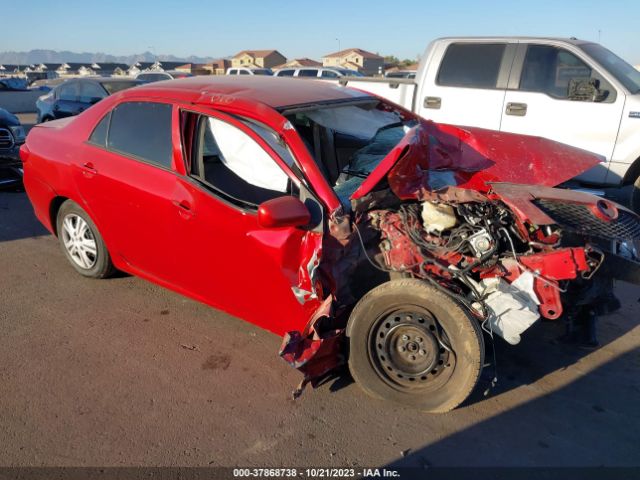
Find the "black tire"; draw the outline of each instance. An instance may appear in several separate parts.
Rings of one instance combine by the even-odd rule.
[[[640,177],[638,177],[635,182],[632,189],[630,203],[631,209],[635,212],[640,215]]]
[[[88,214],[77,204],[70,200],[66,200],[61,206],[58,212],[56,221],[58,238],[62,250],[71,264],[81,275],[92,278],[106,278],[116,272],[105,244],[96,226]],[[66,246],[65,242],[70,239],[69,229],[65,228],[65,219],[73,223],[75,219],[78,226],[77,218],[83,219],[87,227],[82,234],[73,237],[79,241],[95,242],[95,253],[85,252],[83,256],[78,253],[73,255],[71,250]],[[80,264],[84,258],[90,260],[84,266]]]
[[[435,287],[416,279],[396,279],[383,284],[370,291],[360,300],[351,313],[346,332],[349,342],[349,369],[354,379],[367,394],[433,413],[447,412],[455,408],[467,398],[476,386],[484,361],[484,341],[478,322],[471,318],[465,309],[450,297]]]

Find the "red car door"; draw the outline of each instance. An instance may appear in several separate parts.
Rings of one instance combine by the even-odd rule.
[[[170,202],[176,185],[176,176],[172,169],[172,104],[141,102],[127,102],[117,106],[100,121],[87,142],[74,166],[74,175],[78,189],[90,214],[98,226],[116,263],[124,262],[136,273],[158,280],[162,283],[172,283],[172,269],[166,260],[174,241],[172,237],[178,233],[172,230],[171,216],[177,216],[176,207]]]
[[[257,205],[264,200],[297,193],[296,178],[273,150],[268,152],[259,136],[245,125],[226,116],[212,117],[190,114],[190,121],[194,126],[193,145],[185,145],[186,156],[193,152],[188,161],[190,174],[179,178],[173,201],[185,209],[176,219],[175,271],[176,281],[198,299],[227,311],[280,335],[292,329],[301,330],[319,304],[313,285],[314,272],[318,264],[322,234],[308,229],[293,228],[265,229],[257,224]]]

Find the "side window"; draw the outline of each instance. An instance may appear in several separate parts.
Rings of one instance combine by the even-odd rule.
[[[452,86],[472,88],[490,89],[496,87],[502,59],[506,46],[505,44],[481,44],[461,43],[459,44],[451,44],[447,49],[441,64],[437,77],[437,84],[444,86]]]
[[[278,76],[289,76],[289,77],[293,76],[295,71],[293,70],[287,69],[289,70],[282,70],[278,72]]]
[[[172,160],[172,137],[171,133],[172,117],[172,106],[168,104],[145,102],[130,102],[118,105],[112,112],[108,136],[107,147],[112,150],[131,155],[166,168],[171,168]]]
[[[298,74],[299,77],[317,77],[318,73],[318,69],[301,69]]]
[[[325,78],[337,78],[338,76],[339,75],[335,72],[326,70],[324,70],[321,72],[321,76]]]
[[[92,133],[89,138],[89,142],[90,142],[103,147],[106,147],[107,141],[107,137],[111,115],[111,112],[108,112],[97,125],[94,129]]]
[[[209,185],[222,196],[235,203],[254,208],[264,201],[291,193],[292,183],[287,175],[274,160],[253,138],[237,127],[216,118],[204,116],[200,118],[198,141],[199,145],[194,149],[195,154],[192,160],[192,175]]]
[[[77,101],[79,92],[78,91],[78,82],[69,82],[71,83],[61,85],[58,94],[58,99],[65,101]]]
[[[79,101],[85,103],[95,103],[100,100],[106,97],[107,95],[103,88],[97,84],[90,82],[84,82],[80,84],[80,90]]]
[[[521,73],[519,90],[545,93],[555,98],[588,101],[600,101],[611,102],[615,100],[615,91],[611,85],[571,52],[557,47],[542,45],[530,45],[528,47]],[[584,95],[589,90],[591,91],[591,95]],[[589,87],[589,83],[593,84],[593,88]]]
[[[250,73],[248,71],[244,70],[240,70],[237,72],[241,75],[249,75]]]

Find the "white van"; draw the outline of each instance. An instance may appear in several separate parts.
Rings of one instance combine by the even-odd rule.
[[[277,70],[273,76],[284,77],[320,78],[328,79],[332,78],[353,77],[363,77],[363,75],[356,71],[344,68],[326,67],[301,67],[297,68],[285,68]]]
[[[225,75],[260,75],[269,76],[274,75],[270,68],[260,68],[238,67],[234,67],[232,68],[228,68]]]

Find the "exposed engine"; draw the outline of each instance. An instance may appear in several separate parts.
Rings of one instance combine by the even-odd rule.
[[[387,270],[424,279],[442,289],[466,306],[471,313],[511,344],[520,342],[520,334],[542,316],[554,320],[563,314],[562,294],[566,292],[569,280],[588,281],[599,268],[605,255],[597,248],[582,242],[572,244],[564,240],[561,228],[556,225],[535,226],[521,222],[503,202],[488,199],[461,203],[430,201],[404,203],[395,210],[373,210],[368,213],[371,227],[380,231],[380,252],[377,256],[378,263]]]

